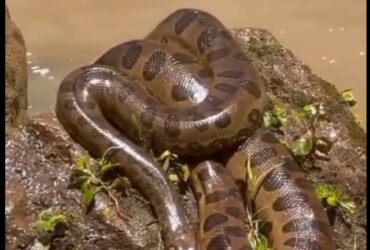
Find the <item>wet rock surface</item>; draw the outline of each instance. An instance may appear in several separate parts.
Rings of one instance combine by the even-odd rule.
[[[125,214],[130,217],[129,225],[115,213],[107,197],[102,194],[96,197],[96,203],[92,211],[87,216],[84,206],[81,201],[81,191],[70,188],[71,166],[76,155],[81,154],[83,150],[71,141],[68,136],[61,128],[54,115],[50,114],[41,117],[33,118],[21,133],[13,133],[7,142],[6,159],[6,230],[8,249],[32,249],[36,238],[42,236],[35,226],[39,214],[50,207],[57,211],[69,214],[72,218],[67,230],[55,236],[51,242],[51,249],[106,249],[157,249],[159,242],[158,227],[153,216],[149,205],[141,199],[136,199],[141,194],[135,194],[122,200],[121,207]]]
[[[6,103],[5,119],[6,125],[10,125],[9,128],[24,124],[26,120],[26,111],[28,106],[27,95],[27,70],[26,49],[24,40],[20,30],[11,18],[7,5],[5,9],[6,23],[6,75],[5,80],[6,94],[5,105]]]
[[[163,245],[160,241],[159,229],[150,207],[137,191],[131,190],[131,195],[119,197],[119,202],[124,212],[130,219],[130,224],[126,223],[113,212],[108,215],[104,211],[112,205],[104,194],[97,196],[95,205],[90,213],[85,213],[85,208],[81,201],[81,194],[79,190],[69,188],[71,172],[71,165],[76,156],[84,152],[82,148],[75,144],[64,131],[53,114],[47,114],[32,118],[21,132],[12,133],[7,139],[6,151],[6,231],[7,249],[32,249],[40,234],[33,225],[42,211],[49,208],[57,209],[68,212],[72,217],[69,226],[56,234],[51,241],[50,249],[111,249],[163,249]],[[249,58],[254,62],[267,86],[272,105],[279,103],[288,110],[300,110],[305,105],[311,103],[321,103],[325,110],[325,119],[318,120],[314,125],[315,136],[327,139],[330,146],[324,153],[315,152],[307,156],[296,157],[297,161],[312,182],[334,184],[355,200],[357,211],[351,217],[340,209],[336,209],[333,222],[333,229],[337,249],[353,249],[354,244],[359,249],[365,249],[366,217],[366,174],[365,170],[366,152],[366,135],[357,123],[348,107],[340,101],[340,95],[334,86],[314,74],[288,50],[283,47],[269,32],[259,29],[233,29],[233,34],[239,39]],[[283,142],[305,134],[313,129],[303,120],[291,118],[288,113],[288,122],[274,132]],[[184,205],[192,223],[196,218],[196,210],[194,198],[188,192],[184,197]]]

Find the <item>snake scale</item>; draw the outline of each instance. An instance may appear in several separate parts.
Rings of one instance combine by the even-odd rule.
[[[268,172],[254,200],[255,209],[260,212],[265,222],[263,229],[274,249],[280,250],[291,249],[300,250],[335,249],[328,220],[319,200],[315,198],[312,188],[287,150],[271,133],[260,128],[261,115],[267,102],[264,86],[255,68],[240,47],[220,21],[208,13],[193,9],[181,9],[168,16],[145,39],[128,41],[109,50],[94,63],[74,70],[62,82],[59,88],[56,106],[57,117],[71,137],[85,148],[94,156],[100,156],[110,147],[119,148],[110,155],[121,164],[121,172],[148,198],[161,225],[166,245],[172,249],[237,249],[250,249],[246,239],[247,231],[244,201],[247,197],[244,189],[240,189],[246,181],[245,163],[249,156],[258,176]],[[157,154],[167,150],[185,157],[207,157],[233,147],[237,149],[224,168],[220,163],[213,161],[200,162],[191,172],[191,181],[198,201],[199,213],[198,231],[196,235],[189,225],[178,194],[164,172],[148,150]]]

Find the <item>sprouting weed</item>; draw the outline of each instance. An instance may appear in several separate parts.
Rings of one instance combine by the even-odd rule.
[[[165,150],[157,159],[157,161],[161,163],[163,168],[165,172],[168,172],[171,166],[175,170],[174,173],[169,173],[169,179],[174,182],[177,183],[180,181],[186,182],[189,178],[190,174],[189,166],[186,164],[182,164],[178,162],[178,156],[168,150]]]
[[[176,160],[178,158],[177,155],[172,153],[168,150],[165,150],[157,159],[157,161],[162,163],[162,168],[163,168],[165,172],[167,172],[170,166],[170,162]]]
[[[336,207],[340,206],[345,209],[348,213],[353,214],[355,213],[356,206],[354,202],[349,196],[342,193],[343,192],[333,185],[327,184],[319,184],[315,189],[315,193],[317,197],[321,200],[326,200],[327,204],[333,207]]]
[[[326,112],[324,105],[321,103],[313,103],[305,105],[302,109],[302,111],[293,111],[293,113],[296,117],[300,118],[309,119],[316,118],[320,118],[325,116]]]
[[[251,228],[247,236],[248,241],[253,250],[274,250],[269,247],[269,243],[267,237],[260,232],[261,228],[261,221],[255,218],[263,209],[260,210],[253,214],[252,209],[252,202],[256,196],[260,186],[267,175],[272,171],[277,168],[281,166],[279,164],[260,175],[257,174],[252,166],[250,155],[245,166],[247,170],[246,173],[246,178],[248,186],[247,189],[248,194],[247,207],[247,221]]]
[[[340,94],[341,94],[341,102],[346,104],[351,107],[356,105],[356,101],[354,97],[354,94],[352,89],[347,89],[343,90]]]
[[[38,229],[42,231],[50,232],[54,232],[57,226],[57,225],[61,224],[68,225],[71,219],[70,215],[66,213],[61,211],[56,211],[51,208],[41,212],[38,217],[38,219],[35,224]]]
[[[355,113],[353,113],[354,119],[355,119],[355,123],[360,124],[362,119],[362,118],[359,114]]]
[[[261,210],[253,214],[252,209],[251,203],[250,199],[247,203],[247,219],[249,226],[250,224],[250,229],[247,236],[247,240],[253,250],[273,250],[273,249],[269,247],[269,243],[267,237],[261,233],[261,230],[263,226],[262,221],[256,218],[255,218]]]
[[[269,247],[269,243],[267,237],[262,234],[258,232],[255,232],[249,236],[248,239],[253,250],[273,250],[273,249]]]
[[[82,200],[88,210],[91,208],[95,200],[96,195],[100,192],[103,192],[107,194],[109,198],[114,204],[117,214],[120,218],[127,221],[128,219],[122,212],[120,208],[118,200],[114,192],[115,189],[121,188],[126,185],[129,185],[129,182],[124,178],[117,178],[110,182],[106,182],[101,179],[107,171],[113,169],[116,165],[107,159],[106,157],[109,151],[116,149],[118,147],[112,147],[107,150],[100,159],[96,160],[92,159],[86,155],[82,155],[77,158],[73,167],[76,172],[72,181],[71,185],[81,190]]]
[[[283,106],[277,105],[275,105],[272,109],[265,112],[264,111],[263,120],[264,127],[279,127],[287,122],[287,115],[286,111]]]
[[[74,163],[77,168],[82,170],[87,169],[90,163],[90,157],[86,154],[81,154],[75,161]]]
[[[306,137],[301,137],[287,143],[287,145],[291,150],[294,155],[299,156],[305,156],[311,153],[313,148],[313,142],[312,138]]]
[[[277,168],[281,166],[282,165],[278,164],[271,168],[267,171],[259,175],[255,173],[251,163],[251,158],[249,155],[245,166],[247,170],[246,173],[246,177],[248,188],[247,187],[248,193],[248,198],[249,196],[251,200],[254,200],[261,185],[267,175]]]

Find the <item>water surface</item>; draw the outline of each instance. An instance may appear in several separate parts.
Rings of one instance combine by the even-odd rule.
[[[90,63],[112,46],[130,39],[142,38],[158,23],[170,13],[179,8],[189,7],[203,9],[215,15],[228,27],[257,27],[267,29],[317,74],[326,80],[335,84],[339,89],[352,88],[359,104],[352,110],[360,115],[361,125],[366,125],[366,0],[333,0],[317,1],[289,0],[137,0],[130,1],[126,0],[8,0],[8,5],[13,18],[21,29],[26,40],[30,72],[29,77],[29,102],[32,112],[41,112],[53,109],[59,83],[64,76],[77,67]]]

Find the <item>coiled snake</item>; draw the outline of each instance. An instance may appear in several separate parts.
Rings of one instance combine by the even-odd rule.
[[[263,84],[252,64],[224,26],[214,16],[199,10],[181,9],[168,16],[145,39],[126,42],[111,49],[91,65],[82,67],[72,72],[62,81],[58,93],[56,108],[57,117],[71,137],[94,155],[101,155],[112,146],[120,148],[111,156],[121,164],[123,172],[130,180],[150,201],[161,225],[167,245],[175,249],[250,249],[246,239],[245,212],[241,193],[237,185],[245,181],[245,162],[249,155],[258,176],[272,169],[263,182],[254,200],[255,208],[265,220],[265,232],[274,248],[278,250],[288,249],[305,250],[323,249],[327,250],[334,249],[330,226],[320,202],[315,198],[310,185],[288,152],[271,133],[258,128],[262,112],[267,100]],[[189,227],[179,196],[159,165],[142,145],[143,143],[157,154],[167,149],[181,156],[204,157],[240,145],[237,151],[230,159],[225,168],[215,161],[202,162],[192,172],[192,182],[198,199],[199,213],[199,228],[196,234]]]

